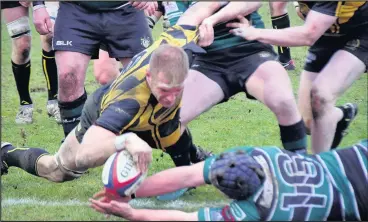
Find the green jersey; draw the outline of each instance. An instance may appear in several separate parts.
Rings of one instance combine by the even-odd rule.
[[[204,49],[208,52],[215,51],[222,49],[249,43],[251,41],[247,41],[242,38],[229,33],[230,28],[226,27],[227,22],[223,22],[214,26],[214,42],[209,46]],[[178,20],[181,15],[191,6],[197,2],[193,1],[175,1],[173,2],[163,2],[163,6],[165,7],[165,13],[169,21],[171,26],[175,24]],[[264,28],[264,24],[261,17],[257,11],[256,11],[245,17],[251,21],[253,25],[257,28]],[[235,19],[231,21],[236,21]]]
[[[368,220],[368,152],[367,147],[368,139],[357,144],[348,148],[336,150],[315,155],[300,155],[275,147],[242,147],[234,148],[243,150],[253,157],[263,168],[266,178],[258,192],[246,200],[232,202],[223,208],[201,208],[198,213],[199,220],[223,220],[242,221],[259,220],[266,221],[270,220],[283,221],[296,220],[300,221],[341,220]],[[206,183],[210,183],[209,178],[210,168],[216,157],[212,157],[206,160],[203,173]]]

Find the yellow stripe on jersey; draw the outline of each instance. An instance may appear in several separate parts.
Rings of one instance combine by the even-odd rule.
[[[341,24],[348,22],[354,15],[357,10],[367,2],[365,1],[346,1],[342,2],[340,1],[336,10],[335,16],[338,17],[338,23]]]

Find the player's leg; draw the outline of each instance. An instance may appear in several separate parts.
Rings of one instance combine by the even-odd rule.
[[[93,60],[93,65],[94,75],[96,80],[99,84],[103,85],[107,84],[112,81],[118,76],[120,72],[119,71],[120,65],[118,61],[114,58],[110,58],[108,52],[104,50],[100,49],[99,52],[99,58],[95,60]]]
[[[310,98],[310,92],[312,85],[313,81],[314,81],[318,74],[319,73],[303,70],[301,74],[299,87],[298,94],[298,108],[303,118],[303,119],[306,129],[307,134],[311,135],[310,134],[311,125],[313,117],[312,116],[312,112]]]
[[[102,39],[100,27],[100,21],[95,13],[91,13],[82,7],[72,2],[59,2],[60,6],[55,24],[54,32],[53,47],[56,51],[55,56],[58,72],[58,99],[64,134],[66,137],[79,122],[83,106],[87,98],[87,94],[84,88],[84,84],[87,67],[91,57],[97,53],[99,48],[99,40]]]
[[[42,65],[43,71],[46,81],[48,92],[48,101],[46,106],[48,115],[53,117],[57,122],[57,123],[61,123],[60,112],[58,105],[57,99],[58,89],[58,82],[57,78],[58,78],[57,70],[55,58],[55,52],[52,48],[52,41],[53,35],[50,34],[46,35],[40,35],[41,40],[42,50]],[[54,22],[56,18],[59,5],[59,2],[46,2],[46,8],[50,16],[52,22]]]
[[[6,174],[9,167],[18,167],[33,175],[47,179],[54,182],[62,182],[74,179],[80,177],[84,172],[78,170],[75,163],[76,152],[78,149],[79,143],[76,138],[74,131],[72,131],[65,139],[56,155],[51,155],[45,150],[41,148],[20,147],[16,147],[8,143],[2,143],[1,148],[1,157],[2,161],[1,166],[1,175]]]
[[[336,100],[363,74],[366,69],[366,66],[363,61],[356,56],[344,50],[338,50],[332,57],[313,83],[311,90],[311,102],[313,118],[312,125],[312,148],[315,153],[326,151],[331,147],[336,147],[333,143],[335,132],[337,130],[338,122],[348,119],[352,120],[356,114],[356,108],[352,104],[342,108],[335,107]]]
[[[20,106],[19,111],[16,116],[15,123],[22,124],[32,123],[33,119],[33,103],[30,94],[29,86],[31,71],[30,53],[31,45],[31,33],[28,14],[28,8],[23,7],[17,2],[4,2],[0,5],[2,6],[2,11],[7,27],[10,36],[12,40],[12,53],[11,57],[12,69],[18,91],[20,102]]]
[[[205,55],[194,57],[194,61],[192,63],[192,69],[190,69],[187,79],[185,81],[182,103],[180,114],[181,128],[181,137],[179,141],[190,141],[190,156],[191,162],[195,163],[205,159],[212,154],[198,146],[195,145],[192,141],[192,137],[188,128],[187,127],[188,123],[217,104],[228,99],[231,95],[228,86],[223,77],[223,74],[227,72],[221,68],[214,62],[208,63],[212,59],[216,59],[218,56]]]
[[[295,98],[293,92],[291,82],[285,69],[276,61],[267,61],[260,65],[252,75],[251,75],[246,83],[246,88],[249,94],[253,96],[258,100],[265,104],[275,115],[278,121],[280,130],[281,140],[285,149],[292,151],[305,152],[307,145],[307,139],[304,124],[301,116],[298,110]]]
[[[286,71],[279,62],[276,61],[277,56],[271,46],[266,44],[258,43],[259,44],[255,49],[253,45],[246,46],[244,50],[248,52],[242,60],[233,65],[232,70],[236,73],[237,77],[235,81],[244,83],[240,85],[247,94],[265,104],[275,115],[279,124],[281,139],[284,148],[291,151],[306,152],[307,142],[305,127],[297,107],[296,101],[294,96],[290,79]],[[258,50],[263,47],[263,50]],[[254,53],[251,53],[253,49]]]
[[[12,166],[18,167],[36,176],[42,177],[55,182],[62,182],[76,178],[82,175],[84,171],[86,171],[85,165],[91,163],[91,161],[86,161],[86,158],[81,159],[78,152],[81,150],[80,145],[86,132],[88,129],[98,117],[98,113],[97,110],[99,106],[95,101],[95,97],[96,93],[101,93],[102,91],[98,90],[89,97],[83,109],[80,124],[69,133],[58,151],[56,155],[51,155],[45,150],[38,148],[16,148],[12,146],[2,146],[1,153],[1,168],[2,174],[7,173],[7,169]],[[109,156],[106,152],[101,152],[106,155]],[[96,161],[92,161],[92,164],[96,164]],[[80,163],[84,163],[81,167]]]
[[[286,1],[282,2],[274,1],[276,2],[272,1],[268,4],[270,4],[270,8],[272,25],[274,29],[278,29],[289,28],[290,26],[290,21],[287,9],[287,6],[288,2]],[[291,58],[290,49],[289,47],[284,47],[278,46],[279,62],[283,65],[285,69],[290,70],[294,70],[295,66],[294,62]]]

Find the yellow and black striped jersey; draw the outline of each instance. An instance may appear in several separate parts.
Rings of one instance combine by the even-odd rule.
[[[337,36],[349,34],[355,34],[362,33],[368,31],[368,5],[367,1],[298,1],[300,6],[300,12],[306,17],[310,10],[312,10],[324,14],[337,17],[337,20],[325,34],[331,36]]]
[[[134,132],[148,143],[152,147],[164,150],[177,142],[180,136],[180,130],[179,113],[181,102],[179,101],[171,108],[166,108],[161,105],[153,95],[146,81],[146,73],[149,65],[149,61],[153,51],[163,44],[168,44],[199,52],[203,50],[196,45],[198,38],[198,31],[197,27],[191,26],[181,26],[177,25],[172,27],[162,34],[150,47],[133,57],[132,61],[118,78],[104,91],[100,101],[99,117],[94,123],[117,134],[121,134],[127,132]]]

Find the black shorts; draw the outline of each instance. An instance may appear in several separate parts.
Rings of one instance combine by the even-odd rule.
[[[368,30],[364,34],[352,36],[345,36],[337,37],[327,36],[323,36],[319,39],[309,48],[308,53],[304,67],[304,70],[311,72],[319,73],[325,66],[329,61],[333,54],[339,50],[343,50],[348,52],[354,55],[364,63],[367,68],[368,66]]]
[[[15,8],[16,7],[23,6],[18,2],[20,1],[2,1],[1,4],[1,9]]]
[[[205,54],[196,56],[192,64],[191,69],[198,71],[217,83],[223,90],[225,97],[222,102],[227,101],[232,96],[240,92],[245,92],[249,99],[254,99],[254,97],[249,94],[246,89],[245,84],[247,80],[262,63],[269,61],[277,61],[277,55],[271,45],[261,43],[257,41],[252,41],[242,45],[223,49]]]
[[[90,11],[76,3],[66,2],[60,2],[60,6],[56,20],[54,29],[53,48],[57,51],[68,51],[79,52],[93,57],[91,58],[98,58],[98,52],[102,43],[111,58],[119,58],[132,57],[148,47],[152,42],[152,37],[146,19],[144,12],[136,9],[130,5],[128,5],[121,9],[113,11],[105,11],[101,12],[95,11]]]

